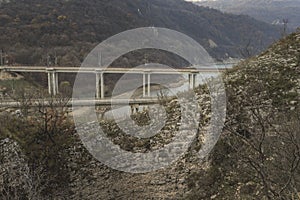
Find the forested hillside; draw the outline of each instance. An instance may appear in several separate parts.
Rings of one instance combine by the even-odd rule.
[[[241,57],[241,51],[247,47],[252,53],[256,53],[267,46],[277,38],[280,31],[276,28],[272,26],[245,16],[239,16],[228,14],[224,14],[216,10],[197,6],[193,4],[180,0],[100,0],[96,1],[92,0],[71,0],[67,1],[59,0],[46,0],[42,1],[36,0],[12,0],[7,3],[3,2],[0,7],[0,47],[5,53],[9,54],[9,63],[13,63],[37,65],[46,64],[48,55],[50,56],[53,64],[55,56],[58,65],[80,65],[86,54],[97,44],[109,37],[122,31],[138,27],[151,26],[164,27],[177,30],[186,34],[193,38],[206,48],[213,57],[220,59],[226,59],[229,57]]]

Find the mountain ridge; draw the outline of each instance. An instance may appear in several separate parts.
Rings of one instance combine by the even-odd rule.
[[[216,0],[212,1],[208,0],[201,1],[192,1],[196,4],[201,6],[205,6],[217,9],[227,13],[239,14],[243,14],[248,15],[262,21],[269,23],[273,23],[280,20],[280,24],[283,24],[282,19],[288,19],[290,28],[293,30],[300,26],[300,0],[268,0],[270,1],[256,0],[252,1],[248,0],[229,0],[225,1],[221,0]]]
[[[179,0],[151,0],[153,1],[139,0],[134,1],[126,0],[108,0],[95,1],[91,0],[85,1],[74,0],[66,1],[57,0],[49,1],[26,0],[22,1],[13,0],[8,3],[2,3],[0,10],[0,33],[2,36],[0,39],[0,48],[12,55],[16,63],[29,64],[41,64],[45,63],[47,54],[56,54],[61,65],[79,65],[82,61],[84,57],[95,45],[113,35],[129,29],[148,26],[162,27],[176,30],[184,33],[191,37],[201,44],[214,58],[222,60],[231,57],[240,57],[239,49],[247,45],[245,41],[252,40],[252,47],[259,47],[257,51],[261,50],[279,37],[279,30],[275,27],[245,16],[239,16],[228,14],[224,14],[216,10],[197,6],[192,3]],[[255,41],[258,37],[262,41]],[[216,44],[211,47],[212,41]]]

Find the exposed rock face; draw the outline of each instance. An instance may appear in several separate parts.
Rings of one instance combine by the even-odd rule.
[[[198,172],[203,169],[210,169],[209,162],[200,164],[196,153],[201,146],[202,134],[199,134],[188,153],[175,163],[169,167],[165,169],[145,174],[131,174],[113,170],[95,161],[91,161],[74,174],[74,198],[80,197],[84,199],[145,199],[182,199],[190,192],[189,181],[193,174]],[[229,92],[237,98],[241,97],[245,91],[252,92],[252,99],[257,99],[266,105],[271,106],[273,109],[280,106],[286,109],[293,109],[297,104],[300,82],[299,59],[300,45],[300,33],[296,33],[273,45],[268,51],[261,55],[241,63],[237,67],[225,74],[225,81]],[[107,130],[117,134],[111,134],[111,139],[117,144],[125,148],[138,152],[145,152],[149,151],[144,145],[147,141],[137,148],[132,145],[127,146],[123,144],[125,137],[115,124],[111,123],[102,123]],[[204,124],[210,119],[210,97],[208,91],[203,89],[199,89],[197,98],[200,103],[201,111],[203,115],[201,119]],[[235,193],[237,198],[246,191],[239,191],[243,183],[239,182],[236,186],[231,186],[232,193]],[[208,194],[214,194],[209,198],[216,199],[222,199],[222,195],[215,191],[207,191]],[[150,144],[150,149],[162,148],[163,143],[158,142]],[[175,125],[177,113],[175,108],[175,112],[169,125],[169,128]],[[166,142],[172,138],[172,134],[163,134]],[[137,144],[137,140],[129,139],[129,142]],[[169,103],[169,106],[174,108],[176,104]],[[81,174],[91,174],[89,177]],[[234,117],[233,112],[228,115]],[[253,183],[247,183],[245,187]],[[230,179],[231,175],[225,176]],[[242,87],[234,87],[238,85]],[[230,170],[234,173],[234,169]],[[197,182],[192,183],[197,185]],[[220,193],[225,192],[221,190]]]
[[[72,186],[74,194],[71,199],[79,199],[183,199],[188,190],[188,178],[203,166],[200,161],[197,155],[197,150],[199,150],[202,139],[202,134],[200,133],[188,152],[170,166],[160,170],[141,174],[137,174],[121,172],[110,168],[91,158],[86,162],[78,167],[77,161],[87,156],[77,152],[85,152],[82,150],[76,150],[77,153],[73,152],[74,157],[72,159],[73,164],[79,168],[79,171],[74,171],[72,175],[73,179]],[[179,125],[180,111],[177,100],[173,100],[165,106],[169,117],[165,126],[159,134],[149,139],[143,139],[139,140],[131,136],[126,135],[115,123],[102,121],[101,125],[113,142],[128,151],[145,153],[162,148],[173,140],[174,134]],[[197,95],[197,97],[202,102],[200,110],[209,113],[210,100],[209,95]],[[88,136],[99,124],[98,122],[92,122],[82,128]],[[138,118],[137,123],[143,123],[144,118]],[[79,144],[77,148],[83,148]],[[189,120],[195,120],[190,118]],[[205,120],[209,118],[208,116]],[[122,163],[121,159],[120,164]]]
[[[0,142],[0,185],[3,185],[5,187],[1,187],[2,191],[0,189],[0,198],[15,198],[15,199],[19,198],[22,194],[26,194],[26,190],[30,190],[30,179],[28,167],[23,155],[17,143],[9,139],[1,140]]]
[[[73,190],[74,194],[71,199],[178,199],[182,198],[184,193],[187,192],[187,184],[186,180],[192,171],[186,165],[184,161],[181,162],[166,169],[145,174],[132,174],[113,170],[95,161],[91,161],[87,166],[81,168],[79,172],[74,175]]]

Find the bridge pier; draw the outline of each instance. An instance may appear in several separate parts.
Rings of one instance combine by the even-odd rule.
[[[148,86],[147,84],[148,90],[148,97],[151,97],[151,75],[152,74],[148,73]]]
[[[193,73],[188,75],[189,79],[189,89],[195,89],[196,85],[196,75],[197,74]]]
[[[150,72],[148,73],[143,73],[143,97],[151,97],[151,74]]]
[[[58,73],[81,73],[96,74],[96,95],[97,99],[103,99],[105,96],[104,91],[105,91],[103,74],[123,74],[129,72],[133,74],[143,75],[143,97],[151,97],[151,77],[158,74],[163,75],[174,75],[180,73],[188,76],[189,80],[189,88],[193,90],[196,86],[196,75],[199,73],[220,73],[220,71],[225,71],[228,69],[232,68],[232,66],[220,67],[216,68],[210,67],[205,67],[189,68],[177,69],[174,74],[174,70],[164,69],[138,69],[116,68],[109,68],[100,70],[99,68],[91,67],[86,68],[70,67],[56,67],[34,66],[4,66],[0,66],[0,71],[13,72],[20,73],[18,72],[44,73],[48,73],[48,91],[50,95],[55,95],[59,93],[59,86]],[[101,66],[101,55],[99,55],[99,66]]]
[[[105,97],[104,92],[104,73],[102,71],[96,70],[96,98],[99,99],[103,99]]]
[[[47,69],[48,79],[48,92],[50,95],[54,95],[54,96],[58,94],[59,93],[58,80],[58,73],[56,73],[54,69]]]

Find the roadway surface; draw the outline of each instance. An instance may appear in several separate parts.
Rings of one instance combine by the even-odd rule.
[[[225,70],[232,68],[224,66],[220,67],[211,67],[205,66],[193,68],[176,68],[172,69],[168,68],[147,68],[149,69],[141,68],[105,68],[105,69],[98,67],[80,67],[82,68],[76,67],[55,67],[35,66],[0,66],[0,71],[13,72],[20,72],[45,73],[55,71],[53,72],[62,73],[90,73],[101,72],[109,74],[120,73],[128,73],[137,74],[141,73],[162,74],[176,74],[181,73],[185,74],[190,73],[212,72],[216,72],[227,71]]]

